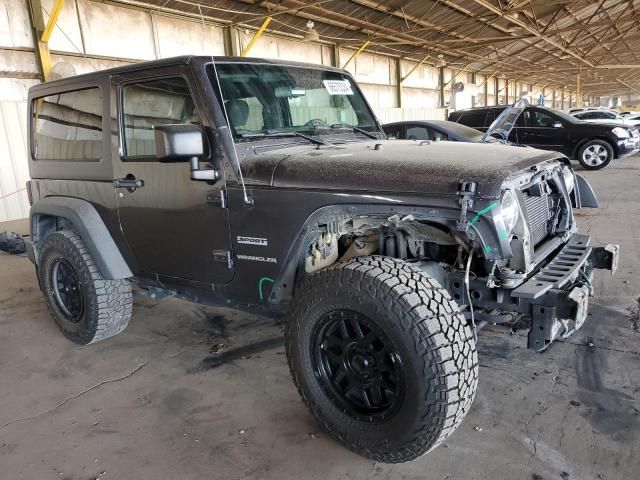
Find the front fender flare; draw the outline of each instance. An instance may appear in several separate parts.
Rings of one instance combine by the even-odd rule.
[[[447,222],[455,222],[459,215],[459,210],[446,201],[441,201],[430,206],[424,205],[345,204],[330,204],[319,208],[309,215],[296,235],[295,239],[285,258],[283,265],[274,284],[267,302],[273,305],[288,303],[293,295],[298,271],[303,265],[302,261],[304,249],[321,230],[317,229],[317,225],[331,225],[341,220],[362,215],[380,215],[389,217],[393,215],[411,215],[447,226]]]
[[[106,279],[122,279],[134,276],[99,214],[93,205],[86,200],[70,197],[53,196],[42,198],[31,207],[30,216],[31,237],[36,251],[35,259],[38,259],[37,248],[44,239],[42,233],[38,231],[38,216],[43,215],[64,218],[70,222],[83,240],[102,275]]]
[[[572,193],[573,205],[574,208],[598,208],[599,204],[595,192],[587,180],[581,175],[575,173],[576,184]]]

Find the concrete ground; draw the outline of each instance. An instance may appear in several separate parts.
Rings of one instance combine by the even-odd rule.
[[[144,298],[136,299],[132,323],[121,335],[93,346],[79,347],[64,339],[48,316],[31,264],[25,257],[0,254],[0,479],[9,479],[329,479],[582,479],[635,479],[640,471],[640,332],[640,279],[637,273],[640,266],[640,157],[619,160],[603,171],[586,173],[600,197],[601,209],[578,212],[581,231],[592,235],[595,243],[619,242],[622,248],[621,267],[614,278],[599,271],[595,283],[597,293],[587,325],[577,334],[540,355],[526,350],[525,332],[514,334],[493,326],[482,331],[480,338],[480,386],[473,407],[460,429],[439,449],[416,461],[398,466],[375,463],[351,453],[322,432],[300,400],[289,377],[281,336],[283,327],[274,321],[225,309],[207,308],[173,299],[156,303]]]

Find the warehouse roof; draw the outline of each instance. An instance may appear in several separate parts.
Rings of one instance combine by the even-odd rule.
[[[118,0],[114,3],[148,5],[155,9],[200,18],[200,11],[206,21],[224,22],[243,28],[258,28],[267,15],[272,17],[268,32],[303,37],[308,20],[313,22],[322,42],[357,48],[365,41],[370,40],[369,50],[415,60],[435,64],[440,54],[448,67],[558,87],[575,85],[577,73],[581,75],[582,91],[600,95],[622,91],[640,92],[640,0],[400,0],[265,0],[204,0],[200,3],[189,0]]]

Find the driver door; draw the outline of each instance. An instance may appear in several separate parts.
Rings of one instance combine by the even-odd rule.
[[[227,283],[234,273],[228,268],[226,254],[230,246],[229,217],[225,202],[221,200],[224,193],[224,175],[213,184],[191,180],[189,163],[160,163],[156,158],[154,126],[161,124],[197,124],[204,130],[205,153],[200,161],[211,160],[211,147],[208,132],[210,124],[205,111],[198,107],[206,104],[196,93],[188,67],[178,68],[174,67],[119,75],[112,79],[112,92],[117,104],[118,135],[114,132],[114,143],[118,142],[119,148],[113,155],[115,193],[121,228],[136,264],[134,270],[137,275],[154,276],[169,282],[179,279],[210,284]],[[139,185],[131,187],[131,181]]]
[[[517,129],[518,140],[520,144],[542,149],[560,151],[564,153],[568,147],[568,131],[561,119],[544,110],[533,108],[527,108],[522,113],[519,119],[520,122]]]

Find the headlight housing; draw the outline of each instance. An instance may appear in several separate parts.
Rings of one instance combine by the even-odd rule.
[[[629,138],[630,136],[629,132],[627,129],[620,127],[616,127],[612,129],[612,132],[616,137],[621,138]]]
[[[570,193],[572,192],[575,186],[575,175],[573,171],[570,167],[565,167],[562,169],[562,173],[567,191]]]
[[[502,196],[500,207],[500,211],[498,215],[502,218],[507,235],[512,231],[516,224],[519,217],[519,208],[516,196],[511,190],[506,190]]]

